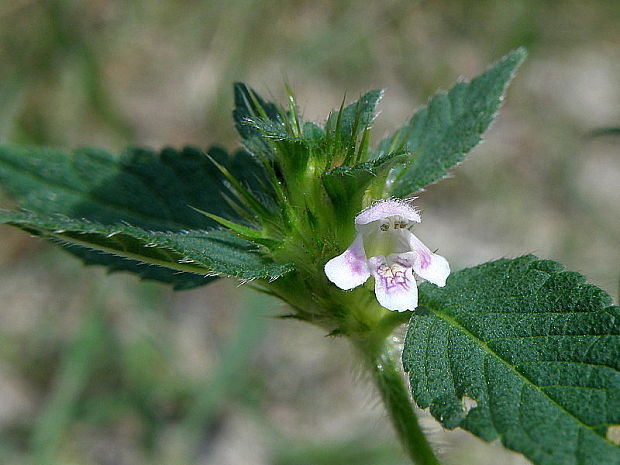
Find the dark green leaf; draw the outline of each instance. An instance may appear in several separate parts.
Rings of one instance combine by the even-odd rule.
[[[145,268],[150,265],[179,272],[205,276],[214,275],[230,276],[245,280],[258,279],[274,279],[292,270],[290,266],[275,264],[267,257],[260,253],[256,246],[225,231],[194,231],[172,232],[150,231],[127,225],[105,225],[58,216],[44,216],[31,213],[0,212],[0,223],[6,223],[70,247],[83,248],[138,263],[142,263]]]
[[[427,283],[420,285],[420,305],[411,318],[403,356],[404,367],[409,374],[414,399],[421,408],[430,407],[431,414],[448,428],[462,427],[488,441],[499,437],[505,446],[522,453],[537,465],[620,465],[620,447],[607,437],[608,429],[617,430],[620,426],[620,308],[611,305],[611,298],[603,291],[586,283],[580,274],[564,271],[558,263],[526,256],[515,259],[503,259],[451,274],[444,289]]]
[[[129,149],[117,159],[105,151],[85,148],[69,154],[54,149],[16,146],[0,146],[0,182],[4,190],[17,200],[20,207],[44,217],[56,215],[79,219],[84,218],[91,222],[115,226],[123,222],[145,230],[164,231],[177,231],[211,229],[218,224],[195,209],[204,210],[235,221],[242,221],[225,198],[233,196],[221,173],[201,150],[189,146],[180,151],[168,148],[158,154],[144,149]],[[156,267],[146,267],[131,261],[81,248],[71,247],[66,249],[89,263],[107,266],[112,270],[125,270],[137,273],[146,278],[172,283],[178,288],[187,288],[208,283],[203,277]],[[268,202],[271,194],[266,187],[264,172],[248,153],[241,151],[231,158],[223,149],[213,148],[208,152],[212,158],[225,166],[260,199]]]
[[[37,213],[65,215],[69,217],[82,218],[105,224],[113,224],[123,221],[145,229],[177,231],[188,229],[209,229],[216,225],[213,221],[196,211],[193,207],[236,220],[237,215],[224,198],[232,194],[224,183],[224,178],[203,151],[189,146],[180,151],[168,147],[158,154],[150,150],[134,148],[126,150],[118,159],[103,150],[87,148],[77,150],[72,154],[50,148],[0,145],[0,181],[2,188],[18,201],[20,207]],[[264,178],[259,166],[244,151],[231,158],[223,149],[215,148],[209,151],[209,155],[228,168],[241,182],[249,186],[257,195],[268,196],[261,188]]]
[[[447,94],[441,93],[434,96],[427,105],[416,112],[409,123],[380,144],[379,154],[402,150],[412,153],[412,161],[395,168],[391,176],[394,180],[390,194],[399,197],[405,197],[446,176],[450,168],[463,160],[464,156],[480,142],[482,135],[491,123],[502,101],[507,86],[515,72],[526,56],[525,50],[521,48],[510,53],[488,70],[470,82],[458,82]]]

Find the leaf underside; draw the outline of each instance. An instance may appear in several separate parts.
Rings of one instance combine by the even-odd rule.
[[[506,447],[522,453],[537,465],[620,465],[620,447],[607,438],[608,428],[618,429],[620,424],[620,308],[611,305],[611,299],[605,292],[584,282],[582,275],[563,271],[559,263],[539,260],[532,255],[515,259],[503,259],[452,274],[444,289],[424,282],[420,287],[420,305],[411,318],[403,355],[403,364],[409,375],[413,397],[421,408],[430,407],[431,414],[447,428],[461,427],[488,441],[499,438]]]
[[[107,266],[110,271],[130,271],[143,277],[173,284],[178,289],[187,289],[208,283],[212,279],[204,275],[236,276],[241,279],[270,278],[281,275],[287,267],[273,264],[260,254],[252,244],[220,231],[211,231],[217,224],[196,209],[200,209],[243,223],[227,198],[232,196],[223,175],[204,152],[197,148],[187,147],[180,151],[168,148],[158,153],[143,149],[129,149],[117,158],[104,151],[85,148],[70,154],[46,148],[11,146],[0,146],[0,183],[26,213],[1,212],[0,221],[58,242],[87,263]],[[208,151],[212,159],[225,166],[260,199],[270,197],[264,189],[264,173],[246,152],[239,152],[232,158],[223,149],[215,148]],[[205,256],[213,252],[213,260]]]
[[[428,105],[418,110],[407,125],[398,130],[395,134],[381,142],[378,155],[401,149],[411,153],[411,161],[394,168],[391,174],[392,182],[390,194],[397,197],[404,197],[415,193],[446,176],[449,169],[463,160],[464,156],[480,142],[483,134],[491,123],[502,102],[505,91],[516,70],[526,57],[526,51],[521,48],[510,53],[485,72],[470,82],[459,82],[447,93],[438,93],[430,99]]]
[[[39,235],[69,247],[85,248],[92,251],[116,256],[123,260],[135,261],[146,267],[152,265],[165,267],[177,272],[186,272],[201,275],[220,275],[236,277],[244,280],[276,278],[292,270],[289,266],[272,263],[257,250],[255,245],[222,230],[172,232],[148,231],[129,225],[105,225],[58,216],[45,217],[34,214],[4,212],[0,211],[0,222],[18,227],[35,235]]]

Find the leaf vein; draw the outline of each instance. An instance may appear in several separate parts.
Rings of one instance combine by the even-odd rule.
[[[567,415],[569,418],[582,427],[591,431],[596,434],[592,427],[588,425],[575,416],[545,392],[527,377],[517,369],[517,365],[511,363],[503,358],[489,347],[488,344],[462,325],[456,320],[439,309],[435,309],[431,308],[431,311],[448,324],[457,328],[461,331],[474,342],[481,346],[484,351],[492,357],[496,359],[507,367],[519,378],[525,383],[529,385],[533,388],[543,397]],[[601,438],[609,443],[614,444],[605,438]]]

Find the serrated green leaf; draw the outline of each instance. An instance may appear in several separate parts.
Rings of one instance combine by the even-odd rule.
[[[0,212],[0,222],[12,225],[31,233],[70,247],[84,248],[122,259],[172,270],[176,272],[189,273],[205,276],[214,275],[235,277],[243,280],[262,279],[274,279],[292,270],[289,265],[276,264],[260,252],[254,244],[221,230],[172,232],[150,231],[128,225],[106,225],[58,216],[44,216],[31,213]]]
[[[60,214],[76,218],[84,218],[104,224],[117,223],[123,221],[142,228],[160,230],[209,229],[217,224],[193,208],[199,208],[233,220],[239,220],[238,216],[225,200],[224,195],[231,195],[223,176],[202,150],[190,146],[178,151],[169,147],[158,153],[146,149],[130,148],[118,158],[102,150],[87,148],[80,149],[72,153],[41,147],[2,145],[0,149],[0,183],[3,189],[18,201],[20,208],[44,214]],[[258,196],[269,196],[261,188],[265,182],[261,167],[242,151],[231,158],[222,148],[212,148],[208,154],[231,171],[240,182],[248,186]]]
[[[560,264],[530,256],[515,259],[503,259],[451,274],[444,289],[424,282],[420,287],[419,309],[412,315],[402,358],[415,401],[422,408],[430,407],[431,414],[448,428],[462,427],[488,441],[499,437],[506,447],[522,453],[537,465],[620,465],[620,447],[606,437],[608,428],[618,428],[620,424],[620,308],[611,305],[611,298],[603,291],[586,283],[580,274],[562,271]]]
[[[237,222],[244,222],[227,201],[232,194],[221,173],[203,151],[189,146],[180,151],[168,147],[159,153],[143,149],[128,149],[118,159],[103,150],[84,148],[70,154],[47,148],[0,145],[0,183],[3,189],[17,200],[19,207],[45,217],[56,215],[86,220],[104,225],[117,225],[124,222],[144,230],[166,231],[207,230],[219,225],[195,209],[202,209]],[[146,267],[113,255],[106,255],[84,248],[69,247],[68,251],[82,258],[86,263],[103,265],[114,271],[124,270],[136,273],[145,278],[174,284],[176,288],[190,288],[210,282],[198,276],[155,267]],[[266,188],[264,170],[243,150],[231,158],[223,149],[214,148],[209,151],[210,157],[224,165],[261,200],[268,202],[272,194]]]
[[[431,98],[427,106],[423,107],[416,112],[408,124],[380,144],[379,155],[396,150],[404,150],[412,153],[412,161],[394,169],[391,175],[393,182],[389,194],[398,197],[404,197],[414,193],[446,176],[450,168],[463,160],[464,156],[480,142],[482,135],[490,125],[502,101],[506,89],[516,70],[526,57],[526,49],[520,48],[510,53],[484,73],[469,82],[459,82],[447,93],[440,93]]]

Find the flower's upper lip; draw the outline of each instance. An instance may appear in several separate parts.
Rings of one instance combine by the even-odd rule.
[[[356,225],[364,225],[376,221],[380,221],[395,216],[403,218],[409,221],[417,222],[420,223],[421,219],[419,214],[410,204],[403,200],[387,199],[386,200],[380,201],[374,204],[370,207],[364,210],[356,216],[355,221]]]

